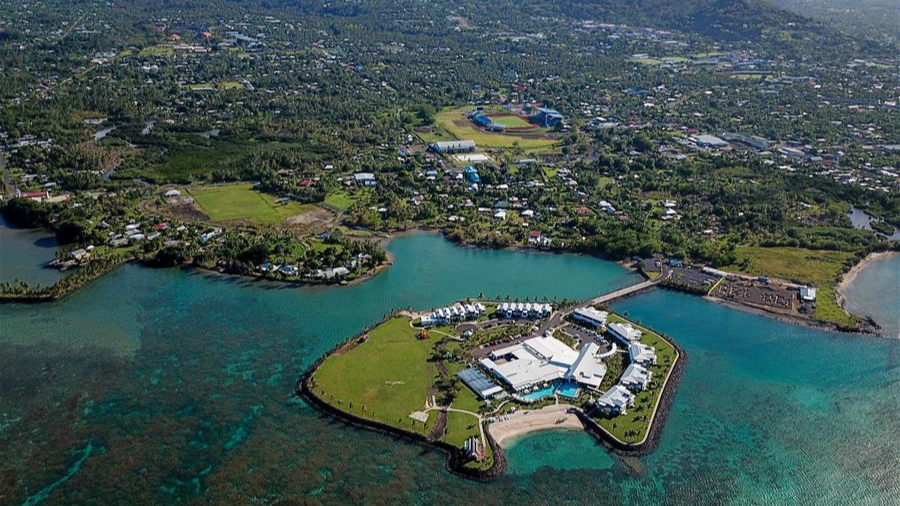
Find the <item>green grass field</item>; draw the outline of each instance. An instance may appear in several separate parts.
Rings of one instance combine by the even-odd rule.
[[[509,148],[517,146],[525,150],[540,148],[545,148],[556,145],[560,141],[553,139],[525,139],[515,134],[486,132],[479,129],[469,122],[465,115],[472,108],[466,107],[444,109],[435,116],[435,122],[445,131],[457,139],[464,140],[473,139],[480,148]],[[457,125],[455,121],[461,119],[466,121],[464,126]]]
[[[493,117],[492,120],[498,123],[502,124],[508,128],[535,128],[535,126],[523,118],[518,116],[512,115],[507,116],[503,116]]]
[[[647,328],[631,322],[634,327],[640,329],[643,333],[640,342],[655,348],[657,357],[657,364],[647,367],[654,374],[648,389],[637,394],[635,400],[635,406],[629,409],[627,414],[608,418],[600,418],[596,421],[605,429],[622,441],[629,443],[639,442],[645,435],[649,427],[650,417],[663,392],[663,382],[674,364],[676,356],[676,352],[673,346],[656,333]],[[610,312],[607,323],[627,322],[628,320]]]
[[[846,313],[837,303],[834,286],[839,280],[847,265],[855,259],[853,253],[836,251],[820,251],[788,247],[771,248],[743,246],[735,248],[739,262],[724,269],[751,275],[758,275],[814,283],[818,286],[816,298],[816,319],[844,326],[854,326],[858,319]],[[741,268],[746,261],[747,267]]]
[[[409,327],[410,319],[405,317],[396,317],[371,330],[367,341],[346,352],[329,356],[314,373],[315,386],[314,390],[328,402],[355,415],[425,434],[430,431],[436,418],[434,412],[430,415],[426,425],[409,418],[410,412],[423,410],[426,398],[436,373],[435,368],[427,360],[436,339],[417,340],[417,329]]]
[[[254,190],[250,184],[231,184],[226,185],[191,188],[190,193],[206,214],[214,221],[229,221],[244,220],[253,221],[264,224],[278,224],[283,222],[287,217],[299,214],[312,209],[314,206],[291,202],[284,204],[277,204],[275,196]]]

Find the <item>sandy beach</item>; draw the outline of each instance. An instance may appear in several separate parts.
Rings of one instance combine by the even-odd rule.
[[[844,274],[840,282],[835,286],[835,290],[839,305],[846,310],[845,305],[845,300],[844,291],[854,280],[860,271],[864,269],[869,264],[874,261],[896,255],[900,253],[893,251],[887,251],[885,252],[875,252],[868,255],[861,261],[852,267],[848,272]]]
[[[546,406],[541,409],[532,411],[526,410],[521,410],[513,414],[506,420],[489,424],[487,430],[497,443],[503,446],[508,445],[509,441],[515,437],[536,431],[558,429],[584,429],[583,425],[576,415],[566,411],[572,406],[564,404]]]

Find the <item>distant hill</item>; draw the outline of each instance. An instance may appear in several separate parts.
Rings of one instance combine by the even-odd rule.
[[[632,25],[647,26],[699,33],[719,40],[758,39],[767,31],[799,26],[809,28],[816,28],[809,20],[759,0],[562,0],[556,4],[570,15],[603,19]],[[549,2],[527,0],[541,5]]]
[[[841,29],[855,32],[867,37],[894,39],[900,39],[900,3],[896,0],[768,0],[773,4],[803,15],[828,22]]]

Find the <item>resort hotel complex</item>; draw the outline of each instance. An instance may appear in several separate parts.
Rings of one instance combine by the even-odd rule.
[[[636,394],[649,388],[654,374],[648,369],[658,363],[655,347],[640,342],[643,332],[624,320],[609,322],[610,314],[590,306],[573,309],[555,330],[568,334],[574,330],[585,342],[576,341],[574,346],[563,342],[564,338],[552,330],[545,330],[543,335],[515,339],[513,344],[486,350],[476,364],[458,373],[459,379],[481,398],[497,400],[510,397],[519,402],[530,404],[548,396],[557,395],[573,399],[578,398],[583,391],[600,396],[588,402],[599,411],[611,415],[625,414],[629,406],[633,406]],[[494,314],[498,317],[544,319],[552,314],[551,304],[532,303],[500,303]],[[447,308],[442,308],[423,318],[422,325],[476,318],[484,312],[479,304],[461,304]],[[617,354],[627,357],[623,365],[624,369],[617,381],[604,391],[601,387],[609,369],[608,361]],[[604,331],[613,339],[605,340],[596,331]],[[589,330],[577,331],[573,324]]]

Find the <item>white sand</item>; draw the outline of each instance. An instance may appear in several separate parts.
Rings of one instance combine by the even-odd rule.
[[[488,425],[488,431],[498,444],[502,446],[504,442],[521,435],[542,430],[563,429],[584,429],[583,425],[575,414],[566,413],[571,406],[561,404],[547,406],[541,409],[532,411],[526,410],[521,410],[509,416],[509,419],[500,422],[496,422]]]

